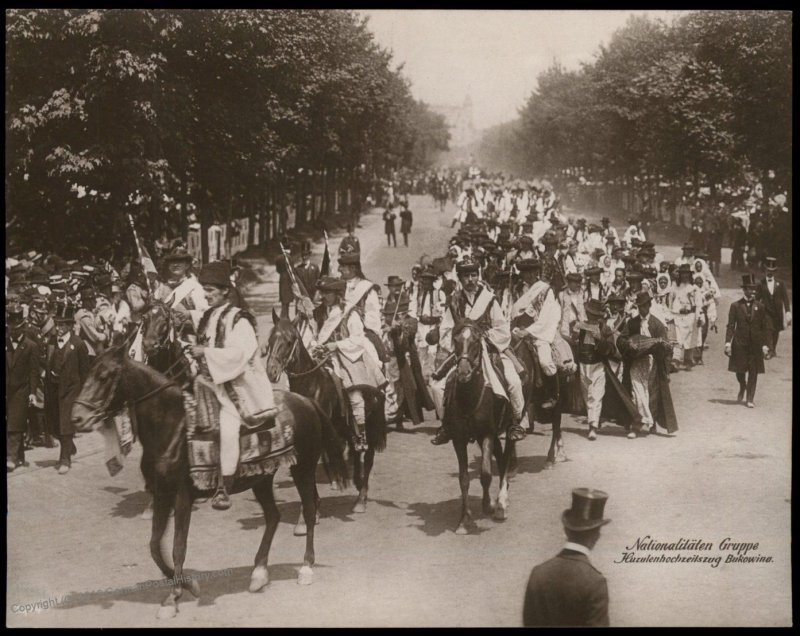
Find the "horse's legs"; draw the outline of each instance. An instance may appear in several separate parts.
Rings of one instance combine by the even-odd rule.
[[[564,448],[564,444],[561,432],[561,427],[562,413],[560,405],[556,405],[553,417],[553,436],[555,440],[556,448],[556,461],[563,462],[568,461]]]
[[[453,441],[453,445],[457,456],[459,467],[459,482],[461,490],[462,502],[461,518],[455,531],[458,534],[468,534],[468,524],[471,525],[472,521],[468,504],[469,477],[468,470],[467,444],[465,440]]]
[[[494,520],[506,520],[508,513],[509,496],[508,496],[510,473],[510,467],[512,462],[512,458],[516,458],[516,443],[507,439],[505,446],[499,454],[498,461],[498,469],[500,481],[499,490],[494,513]],[[495,443],[499,446],[499,440]]]
[[[369,482],[369,477],[374,463],[375,449],[370,447],[363,455],[363,477],[358,496],[353,508],[353,512],[358,513],[362,513],[366,512],[366,508],[368,496]]]
[[[353,459],[353,482],[356,490],[360,491],[363,485],[362,466],[362,453],[354,451],[351,445],[350,449],[350,453]]]
[[[255,484],[252,489],[263,511],[265,519],[265,528],[261,543],[255,558],[255,566],[251,576],[249,592],[257,592],[264,588],[269,582],[268,567],[268,555],[274,535],[280,519],[280,513],[274,500],[273,485],[274,474],[265,475],[263,479]]]
[[[493,436],[487,435],[481,441],[481,474],[480,479],[483,492],[482,499],[482,508],[485,515],[491,514],[494,509],[494,505],[491,500],[490,493],[490,489],[492,478]]]
[[[315,482],[316,460],[312,462],[300,463],[292,467],[292,476],[301,499],[303,521],[305,526],[306,546],[304,557],[304,563],[299,573],[298,584],[307,585],[313,583],[313,572],[312,567],[315,563],[314,542],[314,535],[318,501]]]
[[[183,581],[183,566],[185,560],[192,505],[192,497],[188,477],[180,481],[177,494],[174,499],[175,505],[175,525],[173,543],[173,555],[174,571],[173,576],[167,577],[173,579],[173,586],[171,592],[163,602],[158,613],[159,618],[173,618],[178,610],[178,604],[184,589],[188,589],[197,598],[200,593],[198,583],[193,579]],[[169,513],[169,506],[166,512]]]

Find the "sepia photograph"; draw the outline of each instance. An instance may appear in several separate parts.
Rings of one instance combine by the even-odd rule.
[[[5,290],[7,501],[6,625],[13,628],[298,627],[792,627],[792,11],[769,10],[225,9],[98,9],[6,8]]]

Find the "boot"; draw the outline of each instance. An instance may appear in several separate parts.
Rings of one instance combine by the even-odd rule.
[[[548,398],[542,403],[541,408],[545,410],[552,409],[557,403],[559,395],[558,379],[556,375],[550,376],[544,375],[544,384],[547,390]]]
[[[234,480],[234,476],[223,476],[223,482],[221,486],[219,486],[212,499],[212,508],[219,510],[228,510],[231,506],[231,502],[227,491],[232,488]]]
[[[436,433],[434,439],[430,440],[433,445],[442,445],[448,443],[451,439],[450,433],[447,427],[443,423]]]

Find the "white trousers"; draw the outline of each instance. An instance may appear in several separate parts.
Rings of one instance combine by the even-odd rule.
[[[648,384],[651,371],[653,367],[653,357],[648,355],[634,360],[631,366],[631,382],[632,386],[633,400],[642,419],[643,426],[648,427],[653,424],[653,418],[649,406],[649,388]]]
[[[234,405],[226,395],[223,397],[218,393],[218,397],[220,404],[220,451],[221,467],[223,476],[233,476],[237,468],[239,457],[239,440],[240,418],[239,414]]]
[[[390,380],[387,383],[384,389],[385,401],[384,405],[385,415],[388,422],[397,416],[399,409],[399,404],[395,384],[395,382]]]
[[[553,376],[557,373],[557,368],[552,355],[552,345],[545,341],[536,339],[534,342],[538,359],[543,371],[546,376]]]
[[[606,382],[604,367],[602,363],[596,363],[592,364],[584,363],[580,363],[580,367],[581,388],[584,400],[587,406],[587,420],[590,427],[595,428],[599,427],[599,422]]]
[[[359,430],[363,432],[365,425],[365,403],[362,392],[359,390],[347,391],[354,419]]]

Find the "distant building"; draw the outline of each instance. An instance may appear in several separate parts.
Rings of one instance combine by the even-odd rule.
[[[467,95],[462,105],[458,106],[448,105],[431,105],[430,108],[435,112],[444,116],[446,120],[451,135],[450,144],[450,148],[457,148],[469,145],[478,140],[478,133],[474,127],[473,116],[473,107],[471,97]]]

